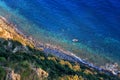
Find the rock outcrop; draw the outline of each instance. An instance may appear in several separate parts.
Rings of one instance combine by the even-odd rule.
[[[48,73],[42,69],[40,68],[33,68],[33,69],[38,77],[40,79],[47,78],[48,77]]]
[[[21,80],[21,76],[19,74],[15,73],[14,73],[13,69],[11,72],[10,70],[6,76],[6,80]]]

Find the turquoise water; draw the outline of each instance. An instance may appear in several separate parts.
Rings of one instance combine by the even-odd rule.
[[[35,39],[43,43],[49,43],[53,45],[59,46],[74,53],[75,54],[80,57],[91,62],[94,62],[94,64],[100,64],[102,65],[109,62],[118,62],[119,64],[120,56],[120,27],[120,22],[119,24],[120,18],[120,9],[119,11],[120,5],[119,7],[120,2],[119,1],[105,0],[58,0],[9,0],[0,0],[0,15],[4,16],[6,18],[11,22],[13,23],[25,34],[33,36]],[[80,41],[76,42],[72,42],[73,39],[77,39]]]

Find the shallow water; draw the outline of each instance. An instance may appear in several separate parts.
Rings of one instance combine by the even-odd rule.
[[[104,63],[113,62],[118,62],[119,64],[120,56],[120,27],[120,15],[119,17],[120,12],[119,7],[120,9],[120,2],[117,0],[116,1],[110,0],[59,0],[0,0],[0,15],[4,16],[5,17],[11,22],[17,25],[18,28],[23,32],[28,35],[32,36],[36,39],[44,43],[50,43],[50,44],[59,46],[76,54],[76,55],[96,64],[100,64],[103,65]],[[78,39],[79,41],[75,43],[76,42],[72,42],[72,39]]]

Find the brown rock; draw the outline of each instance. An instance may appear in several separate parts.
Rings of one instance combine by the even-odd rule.
[[[33,68],[33,69],[36,73],[39,79],[43,78],[47,78],[48,77],[48,73],[40,68]]]
[[[6,77],[6,80],[21,80],[21,76],[19,74],[15,73],[14,73],[13,69],[12,71],[9,71]]]

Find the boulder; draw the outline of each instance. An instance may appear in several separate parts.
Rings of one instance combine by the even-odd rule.
[[[14,73],[13,69],[12,71],[9,71],[6,77],[6,80],[21,80],[21,76],[19,74],[15,73]]]
[[[48,73],[42,69],[40,68],[33,68],[33,69],[35,72],[39,79],[46,78],[48,77]]]

